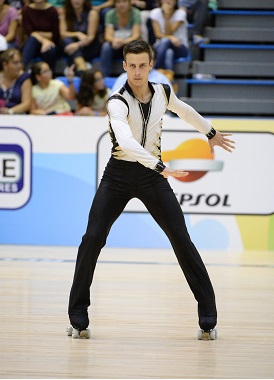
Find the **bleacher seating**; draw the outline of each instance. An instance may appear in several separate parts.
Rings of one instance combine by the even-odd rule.
[[[186,79],[187,95],[181,99],[191,105],[199,112],[206,115],[247,115],[270,116],[274,115],[274,2],[270,0],[219,0],[219,10],[210,12],[213,19],[212,26],[206,29],[206,35],[211,39],[209,44],[200,45],[200,60],[193,60],[191,73],[194,79]]]

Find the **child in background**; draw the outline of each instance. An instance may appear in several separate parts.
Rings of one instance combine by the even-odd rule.
[[[52,72],[49,66],[46,62],[41,61],[33,64],[31,74],[31,79],[33,84],[31,108],[30,113],[34,115],[73,115],[71,108],[67,100],[73,99],[75,95],[75,90],[73,82],[73,70],[69,70],[69,75],[72,75],[69,79],[69,88],[61,81],[57,79],[52,79]]]
[[[81,82],[80,86],[79,91],[76,96],[77,104],[75,115],[86,116],[104,116],[107,114],[106,105],[110,94],[110,90],[105,85],[103,73],[99,70],[94,71],[91,69],[87,69],[89,70],[84,71],[81,78]]]

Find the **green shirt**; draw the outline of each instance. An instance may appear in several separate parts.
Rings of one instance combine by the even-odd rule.
[[[125,39],[131,36],[132,34],[132,29],[135,24],[141,25],[141,16],[140,12],[137,8],[133,7],[132,7],[130,11],[130,15],[128,25],[122,28],[119,28],[118,24],[117,13],[116,8],[112,9],[106,13],[105,24],[106,25],[111,25],[113,26],[115,31],[114,34],[116,38],[121,38]]]

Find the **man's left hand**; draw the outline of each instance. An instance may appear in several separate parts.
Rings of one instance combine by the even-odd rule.
[[[229,133],[224,133],[217,131],[214,137],[208,140],[209,146],[210,144],[211,153],[214,154],[214,146],[219,146],[229,152],[232,152],[235,148],[234,144],[236,143],[234,141],[227,138],[227,136],[231,136],[231,134]]]

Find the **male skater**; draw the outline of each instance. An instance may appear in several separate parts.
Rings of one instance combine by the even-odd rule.
[[[215,144],[230,152],[234,147],[234,142],[226,138],[231,134],[216,132],[207,121],[191,107],[179,100],[168,85],[152,83],[148,82],[148,75],[153,66],[151,48],[144,40],[138,40],[130,43],[123,48],[124,59],[123,66],[127,74],[127,82],[109,98],[107,107],[108,111],[110,136],[113,144],[111,157],[106,167],[100,184],[93,201],[91,208],[86,232],[79,247],[73,283],[71,288],[68,311],[71,324],[77,334],[84,330],[90,325],[87,310],[90,304],[90,289],[97,260],[112,225],[122,212],[129,200],[135,197],[142,201],[155,220],[166,234],[170,241],[182,270],[198,304],[199,325],[202,330],[208,332],[215,328],[217,321],[217,314],[214,291],[206,269],[198,252],[191,240],[186,227],[183,212],[166,178],[169,176],[182,177],[189,174],[183,170],[173,170],[165,166],[161,159],[161,140],[162,118],[167,109],[175,113],[202,133],[206,135],[212,152]]]

